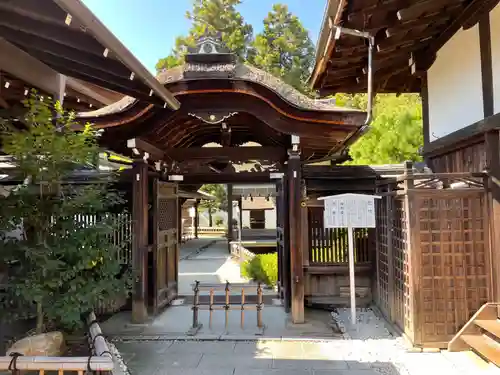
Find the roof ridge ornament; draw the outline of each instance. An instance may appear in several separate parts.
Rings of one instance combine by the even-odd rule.
[[[236,61],[236,55],[230,51],[223,41],[220,33],[214,33],[207,32],[197,38],[194,46],[188,47],[186,56],[185,57],[185,62],[188,63],[214,64],[221,63],[232,63]]]

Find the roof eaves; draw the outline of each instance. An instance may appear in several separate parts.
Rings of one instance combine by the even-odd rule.
[[[325,69],[326,63],[329,58],[329,49],[334,47],[334,43],[330,42],[333,37],[331,26],[340,24],[343,12],[349,0],[327,0],[327,5],[326,5],[323,19],[320,33],[317,44],[315,60],[315,64],[311,75],[308,80],[309,85],[312,87],[316,86],[319,77]],[[333,25],[330,25],[330,18],[333,18]]]
[[[106,27],[80,0],[53,0],[56,4],[67,12],[73,17],[77,18],[79,22],[85,26],[102,45],[112,51],[120,60],[126,66],[137,76],[141,78],[171,109],[176,110],[180,108],[180,102],[175,98],[173,94],[164,87],[145,67]]]

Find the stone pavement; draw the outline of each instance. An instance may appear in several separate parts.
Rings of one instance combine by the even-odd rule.
[[[191,252],[189,256],[181,257],[179,264],[179,295],[193,295],[192,285],[196,279],[201,282],[218,283],[224,283],[228,281],[231,283],[243,283],[249,281],[241,277],[239,264],[232,259],[228,251],[227,241],[221,238],[207,239],[204,238],[197,240],[197,247],[204,246],[205,248],[199,251]],[[181,254],[188,252],[184,249],[190,244],[188,242],[181,246]]]
[[[379,375],[469,375],[498,374],[498,369],[490,367],[467,353],[408,353],[403,339],[395,336],[385,327],[385,323],[370,310],[359,311],[358,323],[354,327],[349,321],[349,310],[341,309],[335,317],[344,334],[342,338],[320,339],[308,338],[295,339],[225,340],[154,340],[150,341],[132,340],[114,340],[113,344],[118,350],[124,365],[120,367],[130,374],[153,375],[174,374],[192,375],[285,374]]]

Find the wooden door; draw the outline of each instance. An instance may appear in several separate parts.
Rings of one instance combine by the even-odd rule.
[[[178,216],[179,205],[178,207],[177,184],[173,183],[163,182],[155,178],[154,185],[154,223],[153,240],[154,262],[153,266],[154,278],[154,310],[156,314],[160,309],[172,301],[178,295],[178,270],[179,254],[178,231],[179,229]]]

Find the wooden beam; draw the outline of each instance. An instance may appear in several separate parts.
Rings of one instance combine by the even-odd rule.
[[[94,68],[120,78],[128,79],[131,73],[129,69],[122,65],[119,61],[90,53],[84,50],[58,43],[44,38],[37,35],[33,35],[22,31],[13,30],[4,26],[0,25],[0,36],[4,38],[10,42],[20,46],[24,49],[48,53],[56,57],[64,58],[68,61],[76,62],[83,66]]]
[[[480,54],[481,70],[482,80],[483,112],[485,118],[494,115],[494,96],[493,79],[491,35],[490,18],[488,12],[482,16],[479,22],[479,34]]]
[[[6,100],[0,95],[0,107],[2,107],[2,108],[7,110],[11,108],[10,107]],[[2,84],[1,78],[0,80],[0,84]],[[1,92],[1,86],[0,88],[0,94]]]
[[[103,82],[109,82],[121,87],[122,90],[127,90],[130,92],[134,92],[136,97],[149,98],[149,89],[138,80],[131,80],[128,78],[118,77],[111,74],[100,69],[96,69],[71,60],[63,57],[44,52],[31,49],[25,50],[31,55],[46,64],[54,67],[57,71],[62,72],[63,69],[71,72],[75,72],[81,76],[88,77],[84,80],[91,82],[93,79],[97,79]]]
[[[453,21],[437,38],[433,39],[425,50],[425,54],[430,53],[435,54],[456,34],[464,24],[472,18],[477,17],[477,15],[483,12],[496,4],[498,4],[499,0],[472,0],[458,17],[456,17]],[[425,71],[431,66],[427,64]]]
[[[411,20],[416,19],[428,12],[441,11],[446,11],[442,8],[446,8],[455,5],[457,1],[451,2],[448,0],[424,0],[416,3],[397,12],[397,16],[398,20],[403,21],[407,21]],[[464,0],[459,1],[464,2]]]
[[[377,44],[377,51],[381,52],[385,50],[391,50],[396,48],[402,45],[405,45],[411,42],[422,42],[422,41],[433,37],[440,32],[439,28],[432,28],[421,32],[417,34],[409,33],[405,34],[404,32],[400,35],[396,35],[388,38]]]
[[[93,54],[97,56],[103,56],[105,48],[95,39],[90,34],[67,27],[53,23],[44,22],[9,10],[4,8],[0,7],[0,25],[15,31],[20,31],[57,43],[61,44]]]
[[[195,185],[200,185],[213,183],[218,184],[222,184],[253,183],[269,183],[271,180],[269,172],[250,172],[230,173],[224,172],[226,173],[190,173],[183,176],[182,184]]]
[[[478,12],[473,16],[466,21],[463,25],[463,30],[467,30],[471,28],[477,24],[483,16],[489,16],[489,14],[500,2],[500,0],[492,0],[488,2],[486,0],[485,3],[481,11]]]
[[[152,159],[157,160],[162,160],[165,158],[165,154],[162,150],[146,141],[139,138],[133,138],[128,140],[127,141],[127,147],[130,149],[136,149],[140,152],[147,152]]]
[[[219,160],[238,161],[259,160],[280,161],[286,159],[286,151],[284,148],[276,147],[205,147],[196,148],[175,148],[164,150],[164,156],[165,160],[171,159],[179,162],[198,159],[214,159]]]
[[[81,94],[87,97],[92,99],[97,102],[106,105],[112,104],[117,101],[99,93],[88,86],[84,83],[71,77],[67,77],[67,81],[66,83],[68,87]]]
[[[437,57],[437,54],[426,51],[419,51],[412,53],[408,63],[411,70],[411,74],[416,76],[421,77],[426,74],[429,68],[435,61]]]
[[[22,80],[47,93],[57,96],[59,89],[58,79],[59,74],[55,71],[35,58],[3,39],[0,38],[0,66],[2,70]]]
[[[440,12],[436,12],[429,14],[427,14],[423,17],[406,22],[402,23],[398,23],[386,29],[385,33],[388,38],[392,37],[398,34],[409,32],[414,32],[420,29],[423,31],[432,25],[432,28],[440,28],[448,22],[448,19],[442,20],[438,20],[434,21],[436,15],[440,14]]]

